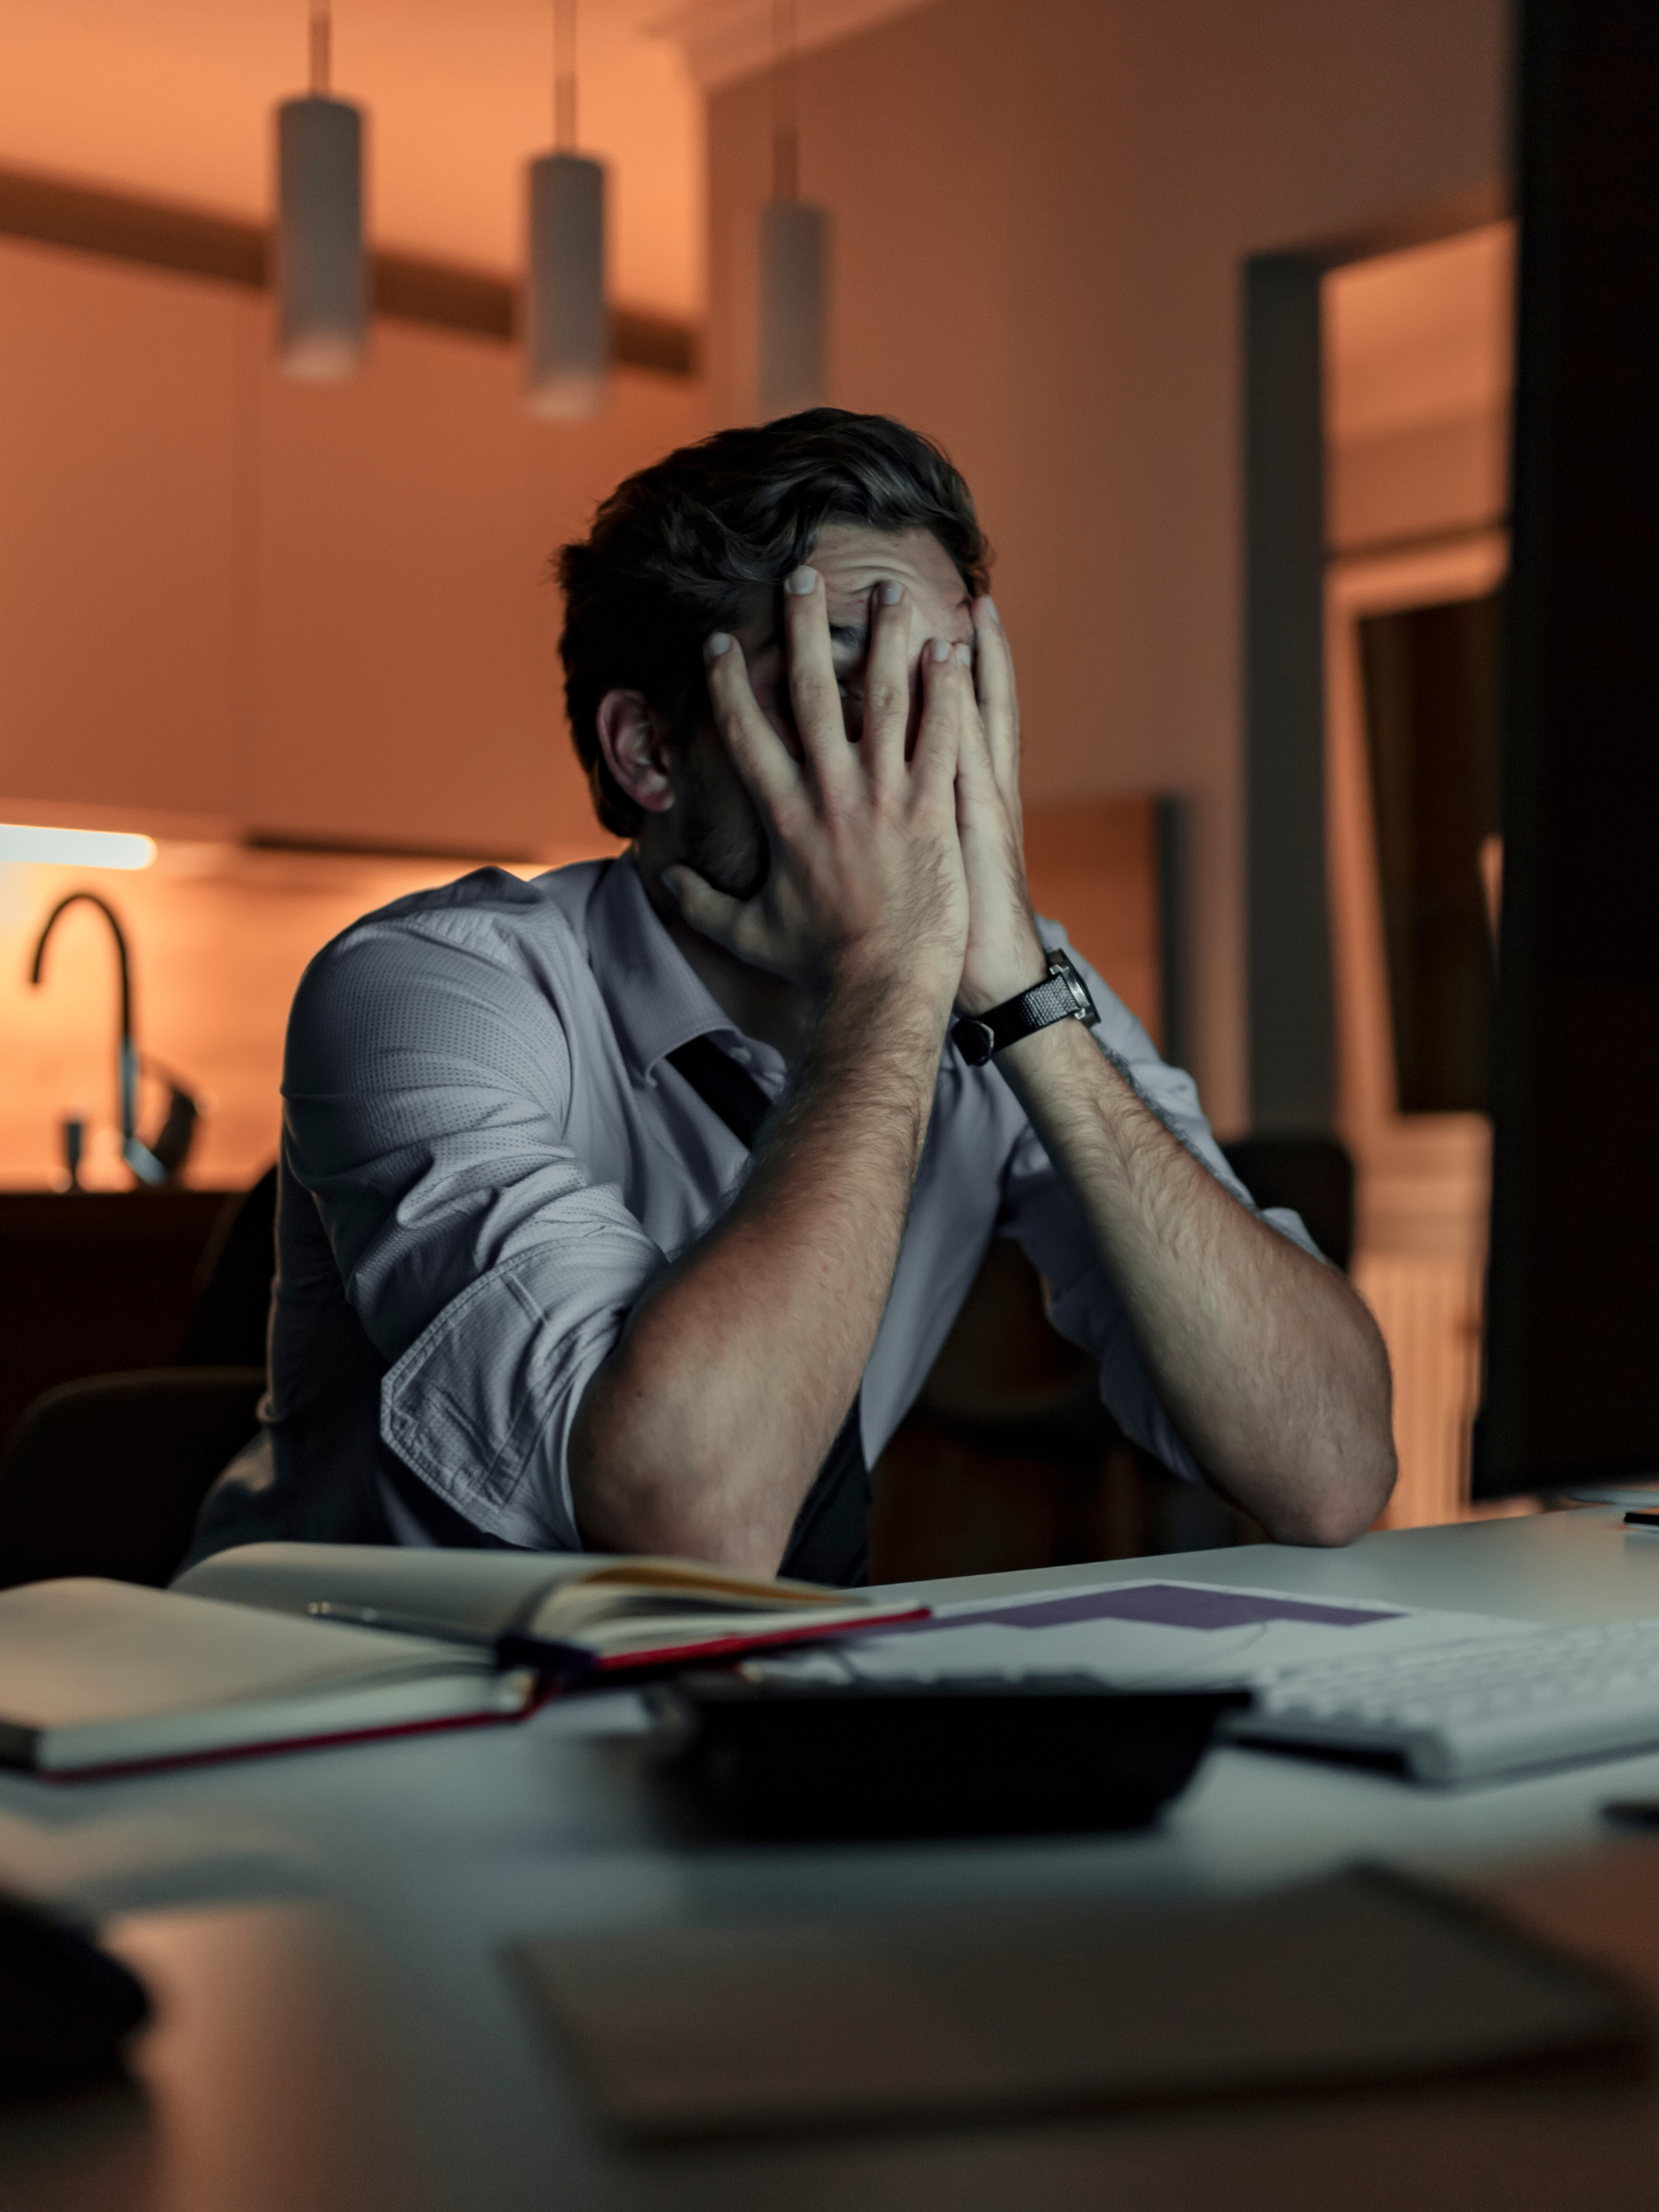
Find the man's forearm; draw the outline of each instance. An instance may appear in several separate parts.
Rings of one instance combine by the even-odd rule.
[[[573,1433],[569,1459],[578,1520],[588,1541],[607,1549],[676,1553],[770,1573],[779,1564],[799,1508],[858,1389],[888,1295],[933,1097],[946,1011],[913,989],[888,984],[843,987],[828,1000],[780,1111],[763,1139],[743,1193],[711,1233],[662,1277],[632,1313],[621,1342],[587,1388]]]
[[[1118,1289],[1155,1389],[1194,1455],[1218,1486],[1284,1540],[1345,1542],[1370,1525],[1387,1498],[1394,1478],[1388,1360],[1375,1324],[1348,1284],[1237,1203],[1158,1120],[1079,1024],[1065,1020],[1008,1049],[998,1060],[1083,1211],[1095,1243]]]

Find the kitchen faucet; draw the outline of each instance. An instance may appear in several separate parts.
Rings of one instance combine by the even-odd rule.
[[[137,1132],[137,1089],[141,1062],[134,1036],[131,966],[125,933],[113,908],[98,894],[85,890],[71,891],[58,902],[46,920],[35,947],[30,974],[31,985],[41,983],[44,956],[53,927],[67,907],[85,901],[102,912],[113,935],[118,960],[120,995],[118,1055],[118,1097],[122,1157],[137,1181],[157,1187],[177,1178],[190,1150],[198,1112],[195,1099],[168,1077],[170,1096],[167,1114],[153,1147],[144,1143]]]

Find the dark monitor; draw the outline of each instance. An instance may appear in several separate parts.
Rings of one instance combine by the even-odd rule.
[[[1502,812],[1504,868],[1493,1077],[1494,1159],[1483,1404],[1475,1431],[1472,1490],[1477,1498],[1659,1477],[1659,9],[1649,0],[1524,0],[1520,11],[1520,269],[1512,562],[1508,601]]]

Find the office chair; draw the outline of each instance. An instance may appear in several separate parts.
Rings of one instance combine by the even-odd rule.
[[[174,1364],[180,1366],[264,1366],[266,1359],[266,1336],[274,1274],[277,1172],[274,1164],[245,1193],[225,1206],[202,1257],[196,1301]]]
[[[994,1241],[921,1395],[872,1468],[872,1579],[900,1580],[1227,1547],[1247,1530],[1244,1518],[1214,1496],[1171,1475],[1124,1435],[1100,1401],[1095,1361],[1051,1328],[1038,1272],[1015,1243]]]
[[[1340,1141],[1328,1135],[1250,1137],[1224,1145],[1220,1149],[1257,1204],[1264,1208],[1287,1207],[1297,1212],[1323,1255],[1346,1272],[1352,1258],[1355,1218],[1355,1170],[1352,1157]]]
[[[257,1431],[257,1408],[265,1386],[265,1326],[274,1271],[275,1168],[227,1209],[204,1257],[201,1287],[174,1366],[82,1378],[48,1390],[24,1411],[0,1461],[0,1589],[61,1576],[94,1575],[160,1587],[169,1580],[187,1547],[202,1498],[218,1474]]]
[[[1121,1435],[1099,1401],[1093,1361],[1048,1328],[1037,1273],[1014,1245],[994,1243],[922,1393],[873,1469],[871,1571],[876,1579],[899,1579],[1216,1548],[1260,1536],[1248,1516],[1171,1475]],[[1296,1210],[1324,1255],[1346,1270],[1352,1255],[1355,1169],[1346,1150],[1333,1137],[1251,1137],[1222,1149],[1258,1206]]]
[[[264,1367],[181,1367],[90,1377],[58,1386],[35,1401],[19,1421],[0,1468],[0,1588],[71,1575],[94,1575],[160,1587],[170,1579],[187,1547],[202,1499],[215,1477],[254,1433],[265,1376]]]

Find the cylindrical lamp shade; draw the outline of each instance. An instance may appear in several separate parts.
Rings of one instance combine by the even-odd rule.
[[[362,118],[358,108],[315,94],[284,102],[278,110],[278,204],[277,270],[279,366],[290,376],[320,380],[349,376],[360,367],[366,347],[369,306],[362,216]]]
[[[609,330],[605,294],[605,173],[601,163],[562,151],[533,160],[529,167],[529,256],[527,299],[527,401],[532,413],[568,420],[594,414],[603,403],[609,352]]]
[[[775,200],[762,206],[760,255],[758,395],[762,420],[769,420],[819,404],[824,397],[827,217],[823,209],[799,202]]]

